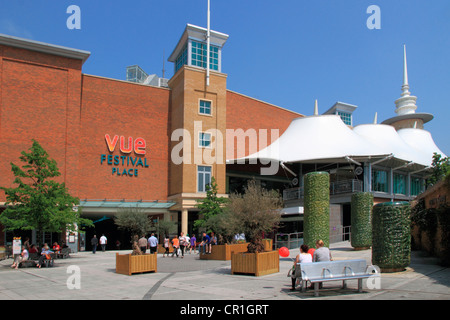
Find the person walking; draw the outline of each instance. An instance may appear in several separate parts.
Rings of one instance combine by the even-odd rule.
[[[191,254],[193,248],[194,250],[194,255],[196,252],[196,238],[194,233],[190,239],[190,251],[189,253]]]
[[[147,246],[148,248],[148,243],[146,238],[145,235],[141,235],[143,236],[138,240],[138,245],[143,254],[147,253],[146,252]]]
[[[169,242],[170,240],[168,235],[165,235],[164,241],[164,245],[165,251],[163,254],[163,257],[165,257],[166,253],[168,257],[170,252],[169,253],[170,247]]]
[[[179,256],[178,254],[179,244],[179,240],[177,236],[175,236],[172,240],[173,251],[172,256],[173,258],[176,253],[177,258]]]
[[[148,245],[150,248],[150,254],[153,254],[157,252],[158,240],[155,236],[154,233],[152,233],[148,240]]]
[[[103,233],[102,236],[100,238],[100,244],[102,247],[102,252],[105,252],[106,247],[107,243],[107,239]]]
[[[91,240],[92,250],[93,254],[95,254],[97,249],[98,244],[98,240],[96,236],[95,234]]]
[[[179,241],[181,253],[182,254],[181,258],[184,258],[184,255],[185,249],[188,243],[186,237],[182,231],[179,238]]]

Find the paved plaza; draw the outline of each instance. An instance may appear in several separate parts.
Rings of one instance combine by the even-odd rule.
[[[280,258],[280,272],[260,277],[244,275],[231,275],[231,261],[199,260],[198,254],[186,254],[184,258],[164,257],[158,253],[158,272],[128,276],[115,273],[115,256],[117,251],[98,252],[94,255],[90,252],[73,253],[69,259],[56,260],[53,268],[25,268],[17,270],[10,268],[13,259],[0,261],[0,300],[98,300],[102,299],[111,300],[262,300],[422,300],[450,300],[450,269],[440,266],[436,258],[426,256],[424,252],[413,251],[411,265],[403,272],[382,274],[380,281],[381,289],[368,289],[365,279],[362,293],[357,292],[357,281],[348,281],[348,289],[340,289],[341,281],[325,283],[319,297],[314,297],[313,291],[308,290],[305,294],[298,291],[290,291],[291,280],[287,274],[292,265],[292,259],[298,254],[297,250],[290,250],[290,258]],[[342,242],[331,245],[332,256],[336,260],[362,258],[371,264],[371,250],[354,251],[348,242]],[[77,274],[73,270],[79,270],[79,288],[70,288],[75,282],[70,280]],[[130,253],[132,250],[121,250],[121,254]]]

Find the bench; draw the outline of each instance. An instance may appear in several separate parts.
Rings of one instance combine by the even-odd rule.
[[[39,257],[38,253],[30,253],[28,259],[23,261],[19,263],[19,268],[36,267],[39,259]]]
[[[380,275],[376,268],[371,265],[367,265],[366,261],[362,259],[356,260],[342,260],[321,262],[303,263],[298,263],[292,276],[292,277],[300,280],[301,284],[301,291],[305,293],[307,281],[314,285],[314,296],[319,296],[319,283],[330,281],[343,281],[343,285],[342,288],[346,289],[346,280],[358,280],[358,292],[362,292],[362,280],[366,278],[375,277],[379,277]]]
[[[68,248],[62,248],[59,253],[56,253],[55,257],[61,259],[69,258],[70,256],[69,254],[71,253],[71,249],[67,247]]]

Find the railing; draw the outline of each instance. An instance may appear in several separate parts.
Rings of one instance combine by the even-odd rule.
[[[359,180],[343,180],[345,181],[341,181],[330,183],[330,195],[342,194],[347,193],[362,192],[363,190],[363,182]]]
[[[330,195],[335,195],[348,193],[363,192],[363,182],[359,180],[344,180],[330,183]],[[294,200],[303,199],[304,195],[304,187],[296,187],[298,188],[285,189],[283,192],[283,200],[287,201],[290,200]]]
[[[344,241],[350,241],[351,239],[351,226],[337,226],[339,227],[334,227],[330,229],[330,243],[334,243]]]
[[[276,234],[275,241],[275,249],[278,249],[282,247],[286,247],[289,249],[298,249],[303,243],[303,232],[298,233],[283,234],[283,233]]]
[[[290,234],[280,233],[276,234],[275,239],[275,249],[278,249],[282,247],[286,247],[289,249],[298,249],[303,243],[303,232],[299,232],[295,233],[288,233]],[[351,226],[339,226],[330,228],[330,243],[335,243],[345,241],[350,241],[351,237]]]

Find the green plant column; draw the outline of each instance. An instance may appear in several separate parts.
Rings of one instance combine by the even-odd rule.
[[[303,228],[304,244],[314,248],[316,240],[323,240],[325,246],[329,247],[329,222],[330,218],[329,189],[330,188],[329,175],[327,172],[312,172],[304,176],[304,223]]]
[[[373,199],[373,194],[369,192],[360,192],[352,195],[351,202],[351,245],[357,250],[368,249],[372,244],[372,225]]]
[[[411,218],[410,216],[411,210],[409,202],[388,202],[375,205],[373,210],[372,229],[372,263],[380,268],[382,272],[395,272],[402,271],[410,264],[411,248]]]

